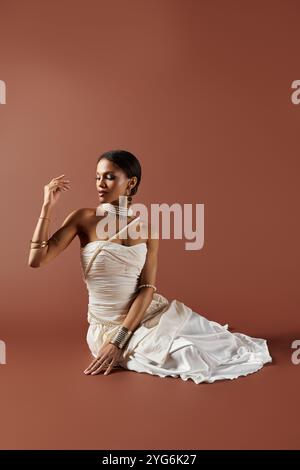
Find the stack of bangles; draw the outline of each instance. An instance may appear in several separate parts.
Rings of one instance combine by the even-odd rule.
[[[122,349],[128,341],[131,336],[133,333],[133,331],[130,331],[127,327],[121,326],[120,326],[117,331],[113,337],[109,342],[112,344],[116,345],[119,349]],[[157,289],[154,285],[150,284],[143,284],[137,287],[139,289],[143,287],[148,287],[153,288],[155,292]]]

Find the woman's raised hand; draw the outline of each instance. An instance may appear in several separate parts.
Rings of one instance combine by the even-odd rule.
[[[52,179],[48,184],[44,186],[44,205],[48,205],[52,206],[57,203],[61,193],[64,191],[68,190],[70,187],[70,180],[64,178],[64,174]]]

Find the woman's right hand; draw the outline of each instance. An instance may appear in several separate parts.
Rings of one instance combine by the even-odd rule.
[[[70,184],[69,186],[70,180],[62,178],[65,176],[64,174],[52,179],[48,184],[44,186],[44,205],[47,205],[52,206],[56,204],[62,192],[68,190],[70,186]]]

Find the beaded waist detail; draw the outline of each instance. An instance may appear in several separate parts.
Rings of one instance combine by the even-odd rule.
[[[90,313],[92,312],[88,311],[88,322],[91,324],[97,324],[110,327],[114,327],[122,324],[123,320],[119,321],[105,320],[107,319],[97,317]]]

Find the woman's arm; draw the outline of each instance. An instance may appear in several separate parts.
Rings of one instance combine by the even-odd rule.
[[[125,319],[121,325],[125,327],[132,331],[133,331],[137,328],[144,316],[144,315],[152,300],[154,291],[151,287],[142,287],[132,303]],[[155,286],[158,263],[158,259],[159,239],[149,238],[147,244],[148,248],[145,262],[140,279],[140,284],[151,284]]]
[[[49,240],[48,237],[48,231],[52,212],[60,197],[63,191],[68,190],[70,181],[64,178],[64,174],[52,179],[48,184],[44,186],[44,199],[40,217],[39,218],[30,245],[30,250],[28,264],[31,267],[39,267],[44,265],[57,256],[60,252],[66,248],[78,232],[79,222],[83,209],[74,211],[66,218],[61,227]],[[40,243],[45,241],[47,242],[44,247]]]
[[[50,218],[44,219],[39,218],[32,240],[39,241],[48,240],[48,243],[45,247],[36,249],[34,244],[31,244],[28,263],[29,267],[41,267],[48,263],[61,253],[62,251],[66,249],[73,239],[79,232],[79,224],[82,212],[85,209],[80,209],[72,212],[68,215],[59,229],[48,239],[48,231],[50,222]],[[41,214],[46,214],[46,217],[51,217],[51,211],[47,206],[43,205]],[[45,217],[45,215],[41,215],[41,217]]]

